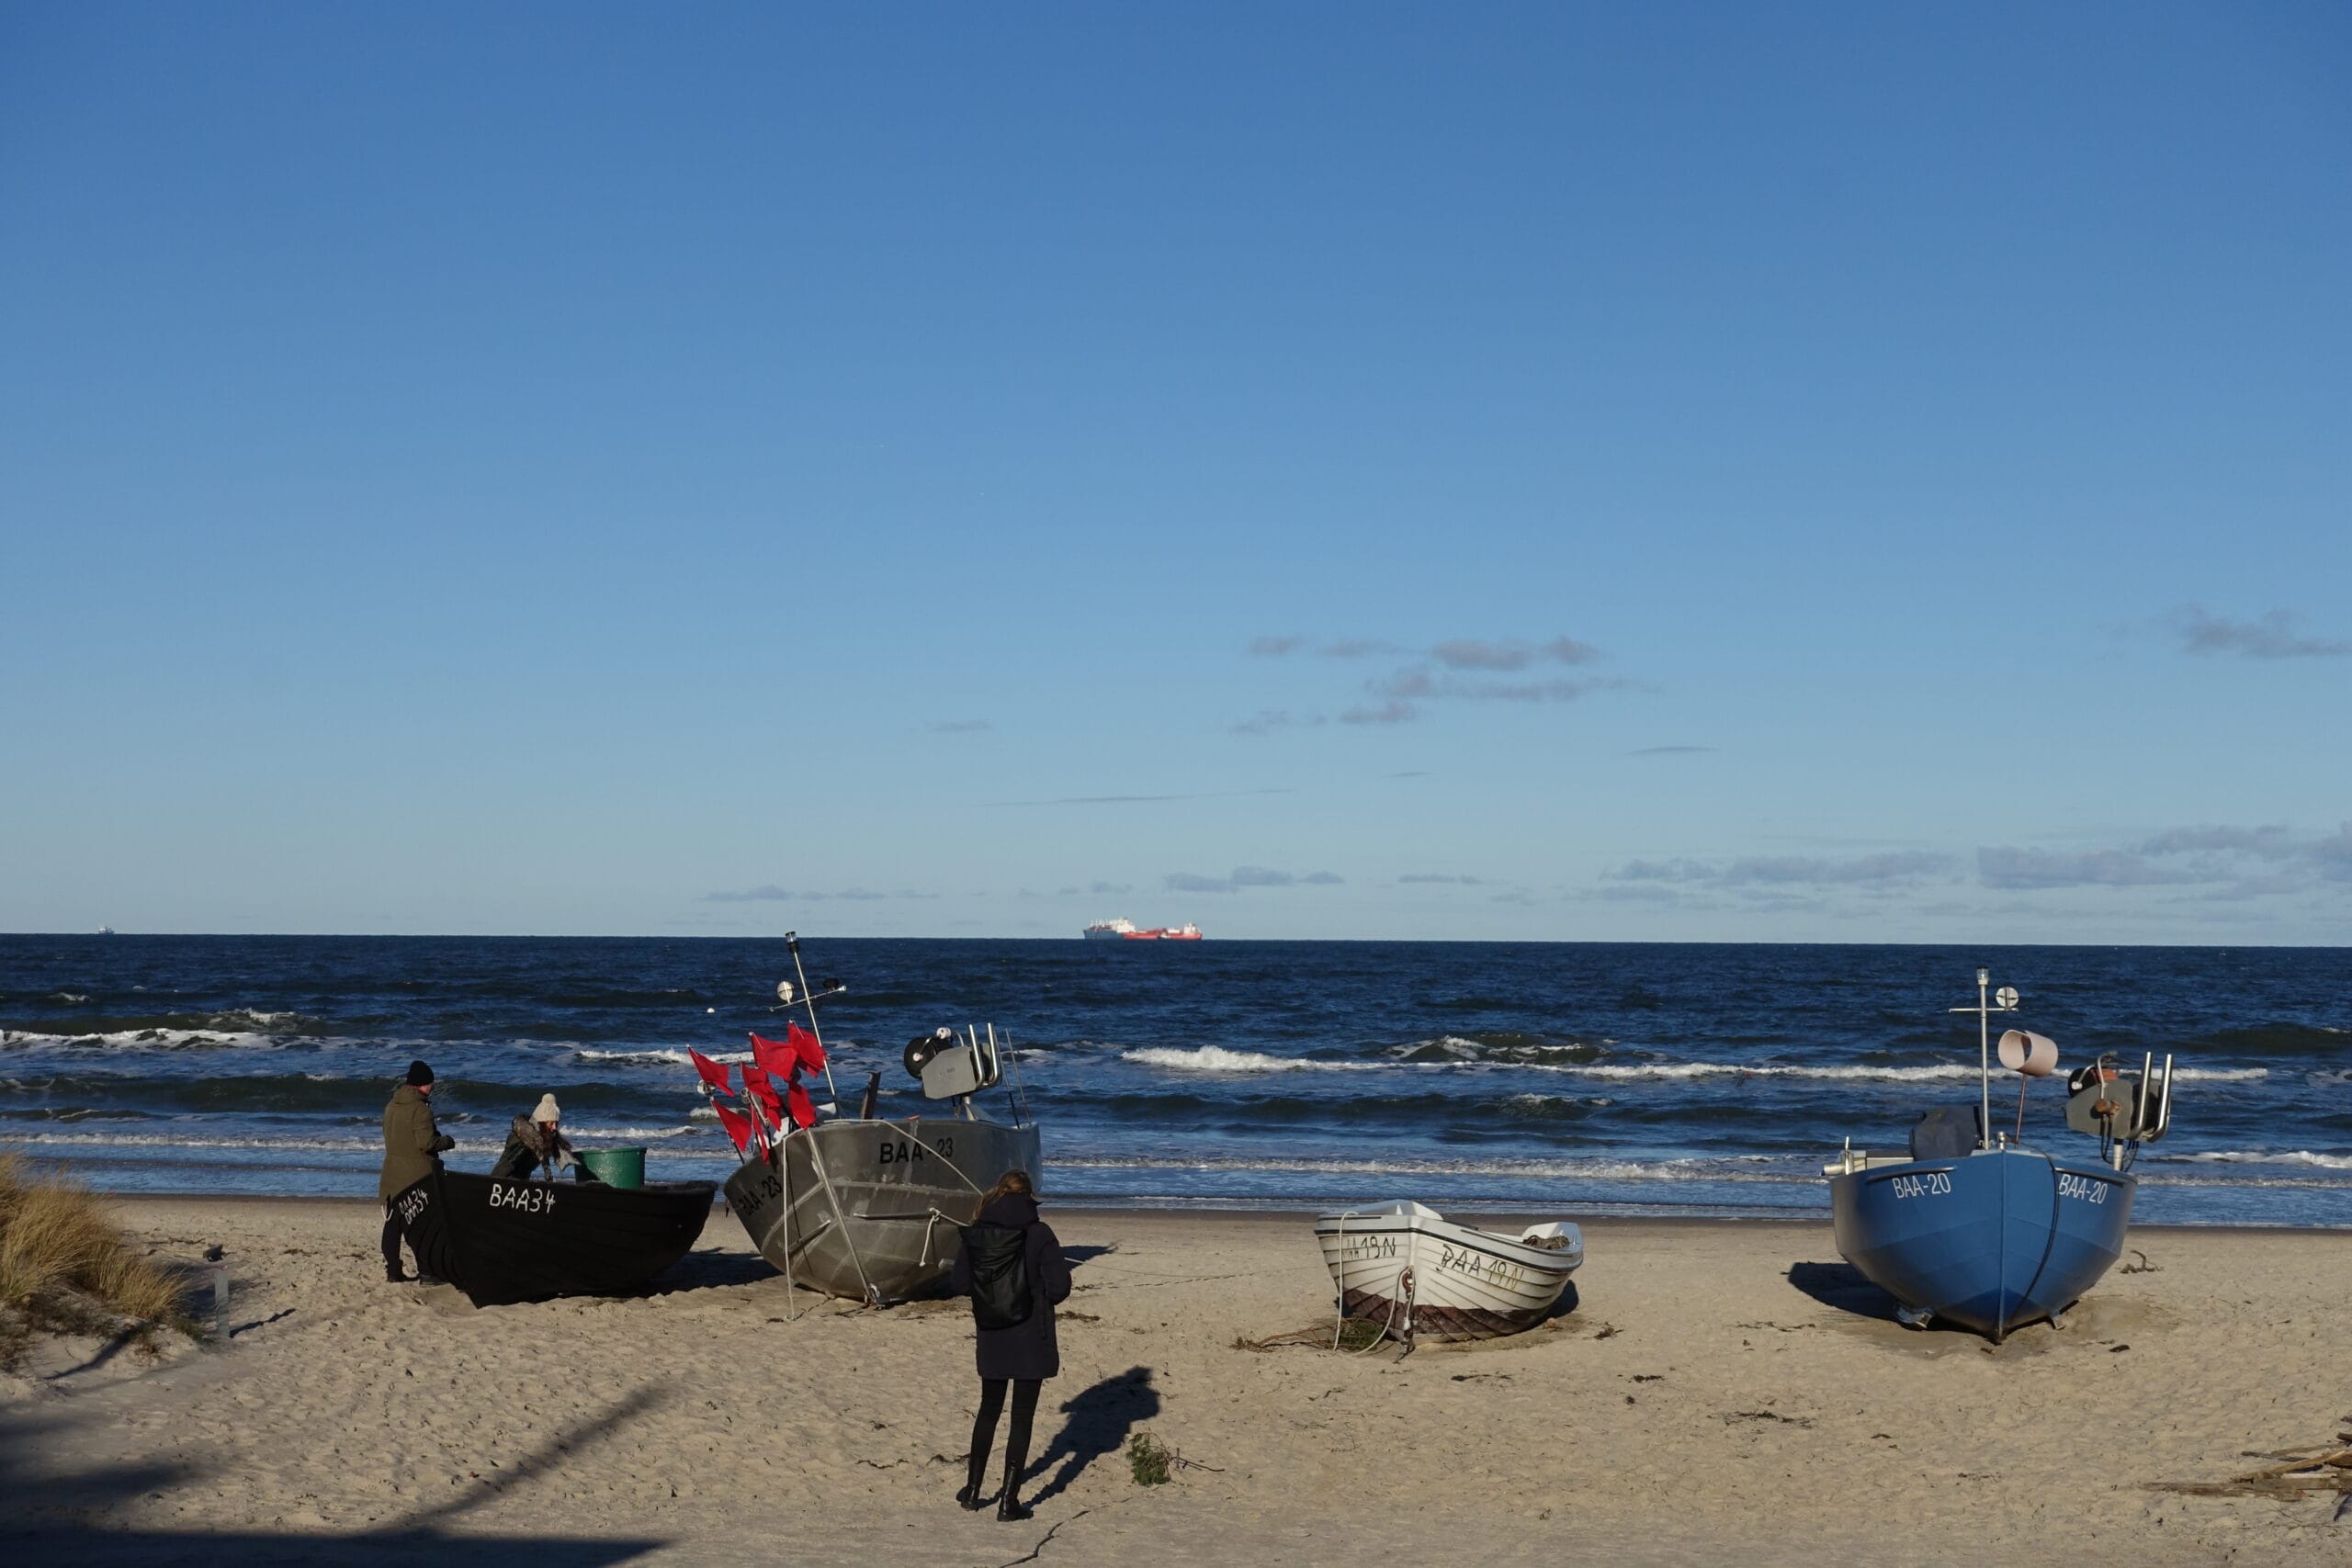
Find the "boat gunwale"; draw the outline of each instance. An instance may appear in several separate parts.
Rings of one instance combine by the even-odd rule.
[[[1456,1245],[1514,1263],[1522,1263],[1547,1272],[1566,1273],[1580,1266],[1583,1257],[1580,1229],[1578,1245],[1573,1251],[1565,1248],[1556,1250],[1533,1247],[1485,1232],[1444,1222],[1448,1229],[1466,1231],[1494,1242],[1496,1247],[1513,1247],[1520,1256],[1444,1235],[1426,1226],[1416,1225],[1350,1227],[1332,1227],[1327,1230],[1321,1220],[1334,1216],[1318,1216],[1314,1234],[1320,1240],[1328,1236],[1343,1241],[1346,1236],[1392,1235],[1423,1235],[1448,1245]],[[1566,1265],[1540,1260],[1573,1258]]]

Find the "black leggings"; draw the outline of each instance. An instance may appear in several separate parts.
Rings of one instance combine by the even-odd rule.
[[[1030,1444],[1034,1416],[1043,1380],[1025,1379],[1012,1381],[1012,1418],[1008,1436],[1005,1491],[1008,1495],[1016,1495]],[[983,1379],[981,1402],[975,1419],[969,1458],[969,1475],[975,1489],[984,1477],[1009,1380]]]
[[[388,1270],[394,1273],[401,1272],[401,1234],[399,1223],[388,1201],[386,1205],[386,1216],[382,1235],[382,1252]]]

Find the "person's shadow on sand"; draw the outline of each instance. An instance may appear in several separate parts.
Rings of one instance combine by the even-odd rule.
[[[1138,1366],[1087,1388],[1060,1407],[1068,1418],[1046,1452],[1028,1469],[1028,1476],[1039,1475],[1053,1468],[1057,1458],[1062,1463],[1044,1487],[1027,1500],[1034,1506],[1060,1495],[1092,1461],[1120,1450],[1133,1427],[1158,1416],[1162,1404],[1149,1368]]]

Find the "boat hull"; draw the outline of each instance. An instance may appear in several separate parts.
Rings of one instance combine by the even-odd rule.
[[[1504,1235],[1452,1224],[1417,1204],[1391,1209],[1324,1214],[1316,1220],[1315,1235],[1338,1290],[1342,1315],[1385,1325],[1401,1337],[1446,1341],[1492,1338],[1524,1331],[1551,1313],[1583,1258],[1581,1234],[1573,1225],[1557,1227],[1568,1243],[1555,1249],[1532,1247]]]
[[[724,1184],[729,1203],[763,1256],[797,1283],[849,1299],[900,1300],[932,1292],[942,1282],[956,1256],[959,1227],[975,1220],[980,1195],[1010,1168],[1039,1175],[1039,1129],[977,1120],[910,1118],[904,1121],[842,1120],[792,1133],[775,1160],[755,1157],[744,1163]]]
[[[424,1273],[450,1281],[480,1307],[568,1296],[623,1294],[634,1291],[685,1257],[712,1212],[713,1183],[664,1183],[627,1190],[599,1183],[503,1179],[445,1169],[435,1171],[393,1197],[391,1209]]]
[[[2009,1149],[1860,1169],[1830,1177],[1834,1227],[1839,1251],[1857,1269],[1906,1307],[1925,1311],[1999,1341],[2018,1327],[2062,1314],[2103,1277],[2122,1252],[2137,1179],[2096,1163],[2064,1162],[2030,1150]]]

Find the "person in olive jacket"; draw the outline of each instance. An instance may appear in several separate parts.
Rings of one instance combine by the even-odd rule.
[[[1004,1483],[998,1502],[1000,1520],[1027,1519],[1034,1514],[1017,1497],[1042,1382],[1060,1371],[1053,1306],[1067,1299],[1071,1290],[1070,1272],[1056,1235],[1040,1218],[1031,1179],[1026,1171],[1007,1171],[982,1199],[976,1224],[966,1234],[952,1270],[950,1290],[957,1295],[974,1292],[974,1234],[996,1227],[1023,1233],[1022,1263],[1032,1307],[1026,1319],[1003,1327],[976,1327],[976,1359],[983,1391],[972,1434],[967,1483],[956,1496],[965,1508],[975,1511],[984,1506],[981,1488],[1009,1382],[1013,1393]]]
[[[439,1134],[429,1105],[435,1074],[426,1063],[416,1059],[408,1067],[404,1084],[395,1091],[382,1116],[385,1151],[379,1179],[379,1198],[385,1201],[386,1218],[382,1234],[382,1249],[389,1282],[402,1282],[411,1278],[401,1269],[401,1234],[397,1218],[392,1213],[390,1199],[441,1167],[438,1154],[455,1146],[455,1138]]]

